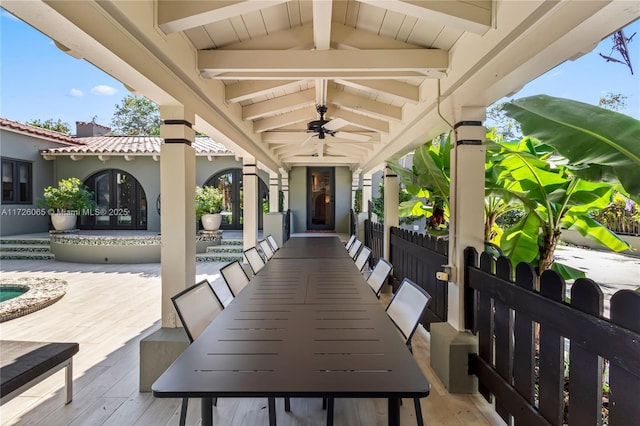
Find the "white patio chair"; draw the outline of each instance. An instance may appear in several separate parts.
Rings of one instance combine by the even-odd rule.
[[[258,251],[257,247],[252,247],[244,251],[244,255],[251,268],[254,275],[258,273],[265,265],[265,261],[264,260]]]
[[[228,263],[220,269],[220,272],[233,297],[236,297],[245,286],[249,283],[249,279],[240,262],[236,260]]]
[[[349,251],[352,245],[356,239],[356,235],[354,233],[353,236],[352,234],[347,242],[346,241],[345,247],[347,251]]]
[[[271,259],[273,257],[274,253],[274,252],[269,243],[266,239],[262,239],[264,240],[259,241],[259,246],[267,261]]]
[[[273,235],[269,234],[266,238],[270,245],[273,251],[275,252],[280,248]]]
[[[368,261],[372,251],[369,247],[365,246],[363,246],[359,252],[355,260],[355,265],[358,269],[361,273],[362,272],[365,266]]]
[[[369,285],[379,299],[382,288],[390,273],[392,269],[392,266],[389,262],[382,258],[380,258],[377,263],[367,280],[368,285]]]
[[[425,312],[430,301],[431,297],[425,290],[409,279],[405,277],[385,310],[404,338],[408,348],[412,353],[411,339],[421,320]],[[423,421],[419,397],[414,399],[414,404],[418,426],[423,426]]]
[[[200,335],[213,320],[222,310],[223,306],[207,280],[203,280],[171,297],[172,302],[190,342],[191,343],[200,336]],[[180,416],[180,426],[185,426],[188,403],[188,398],[183,398]],[[218,399],[214,398],[212,403],[216,405]]]
[[[355,259],[360,248],[361,248],[362,244],[362,242],[358,239],[356,239],[351,246],[351,247],[348,252],[351,257],[351,258]]]

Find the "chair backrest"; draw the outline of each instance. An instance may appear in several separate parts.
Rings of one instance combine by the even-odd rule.
[[[252,270],[255,275],[263,268],[265,264],[264,260],[258,251],[256,247],[252,247],[244,251],[244,255]]]
[[[374,292],[378,298],[380,297],[380,293],[383,285],[387,279],[392,269],[392,266],[389,262],[382,258],[380,258],[377,263],[367,280],[367,282]]]
[[[266,239],[262,239],[264,240],[259,241],[259,245],[266,258],[267,261],[271,259],[273,257],[274,253],[269,243]]]
[[[359,250],[362,245],[362,242],[358,239],[356,239],[351,246],[348,253],[354,260]]]
[[[193,342],[206,328],[221,311],[224,308],[207,280],[204,280],[180,292],[171,298],[173,304],[190,341]]]
[[[406,343],[408,344],[420,321],[427,307],[431,297],[425,290],[409,279],[404,278],[401,284],[387,307],[386,312],[405,338]]]
[[[348,250],[346,251],[350,250],[351,246],[356,239],[356,237],[354,233],[353,236],[352,234],[347,242],[346,241],[345,248]]]
[[[266,239],[269,243],[271,247],[274,252],[278,250],[279,248],[279,246],[276,241],[273,235],[269,234]]]
[[[208,279],[213,291],[218,299],[221,303],[224,309],[234,300],[234,295],[230,288],[228,284],[224,279],[210,280]]]
[[[357,256],[355,260],[355,264],[359,271],[362,271],[369,258],[371,254],[371,250],[368,246],[363,246]]]
[[[220,269],[220,272],[224,280],[228,286],[230,290],[233,297],[237,296],[244,287],[249,283],[249,279],[240,262],[236,260],[227,264]]]

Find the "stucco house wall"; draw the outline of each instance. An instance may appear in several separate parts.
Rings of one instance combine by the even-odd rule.
[[[0,128],[0,155],[5,158],[27,161],[32,163],[33,200],[32,204],[1,204],[0,236],[33,233],[48,232],[50,220],[47,214],[35,214],[44,212],[37,202],[42,196],[44,188],[54,184],[54,163],[42,159],[39,150],[65,146],[65,144],[54,142],[36,137],[10,131]]]

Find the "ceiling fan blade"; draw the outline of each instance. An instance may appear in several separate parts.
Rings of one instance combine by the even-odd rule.
[[[316,134],[312,134],[314,135],[311,135],[306,139],[302,142],[301,147],[303,147],[307,145],[311,140],[314,137],[318,135]]]
[[[372,138],[371,137],[367,135],[363,135],[355,133],[352,133],[341,131],[335,133],[335,137],[357,141],[364,142],[368,141]]]
[[[349,122],[341,118],[335,118],[324,124],[322,127],[330,131],[335,131],[349,124]]]

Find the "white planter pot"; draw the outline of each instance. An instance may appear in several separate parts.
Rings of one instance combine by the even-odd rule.
[[[55,230],[64,231],[74,229],[76,225],[76,214],[56,213],[51,213],[51,220]]]
[[[219,229],[221,224],[222,219],[222,215],[218,213],[214,214],[206,214],[202,215],[201,220],[204,230],[209,231],[214,231]]]

